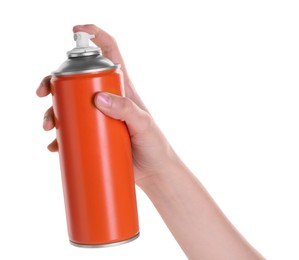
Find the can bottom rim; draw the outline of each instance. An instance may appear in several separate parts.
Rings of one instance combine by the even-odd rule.
[[[136,235],[128,239],[116,242],[104,244],[82,244],[76,243],[70,240],[70,244],[77,247],[86,248],[100,248],[116,246],[128,243],[132,241],[133,241],[139,237],[140,233],[138,232]]]

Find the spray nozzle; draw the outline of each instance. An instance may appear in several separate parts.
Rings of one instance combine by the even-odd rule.
[[[95,35],[92,35],[85,32],[78,32],[74,34],[74,39],[76,42],[76,46],[77,48],[88,47],[89,45],[89,39],[91,39],[95,38]]]
[[[68,52],[68,56],[71,58],[86,56],[95,55],[101,54],[100,49],[95,47],[89,46],[89,40],[95,38],[95,35],[89,34],[85,32],[76,32],[74,35],[74,39],[76,42],[76,48],[75,48]]]

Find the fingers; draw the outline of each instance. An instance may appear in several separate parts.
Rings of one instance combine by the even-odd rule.
[[[43,125],[44,130],[48,131],[54,128],[55,125],[54,120],[54,114],[53,107],[49,108],[46,112],[44,116]]]
[[[51,77],[52,76],[46,76],[42,81],[36,91],[37,96],[42,97],[44,97],[51,93],[50,83]],[[53,107],[52,107],[48,109],[44,115],[43,126],[44,130],[48,131],[54,128],[55,126],[54,120],[54,116]],[[56,139],[47,146],[48,150],[52,152],[57,152],[58,150],[58,146],[57,141]]]
[[[46,112],[44,116],[43,125],[44,130],[48,131],[54,128],[55,126],[53,106],[46,111]],[[58,144],[56,139],[47,146],[48,150],[52,152],[57,152],[58,150]]]
[[[46,76],[42,81],[36,91],[37,96],[41,97],[48,96],[46,95],[50,94],[51,90],[50,85],[51,76]]]
[[[47,147],[49,151],[53,152],[57,152],[58,150],[58,144],[56,139],[47,146],[49,147]]]
[[[102,49],[103,55],[109,59],[114,63],[118,63],[121,65],[121,69],[123,73],[125,86],[125,93],[126,97],[128,97],[132,100],[141,108],[147,112],[147,109],[143,102],[137,93],[131,81],[130,80],[122,57],[116,42],[114,38],[103,30],[92,24],[85,25],[78,25],[72,28],[74,32],[83,31],[95,35],[95,38],[91,40],[98,46]]]
[[[48,95],[51,91],[50,88],[50,84],[51,76],[48,76],[44,78],[40,84],[41,85],[37,88],[36,93],[39,97],[43,97]],[[46,112],[44,116],[43,125],[44,130],[48,131],[49,130],[53,129],[55,125],[54,122],[54,117],[53,106],[46,111]]]
[[[125,82],[129,82],[129,79],[125,66],[124,62],[119,50],[116,42],[114,38],[103,30],[94,25],[90,24],[86,24],[88,25],[78,25],[73,27],[73,31],[75,32],[82,31],[86,32],[90,34],[94,34],[96,38],[92,39],[91,39],[97,46],[101,48],[102,51],[104,56],[111,60],[113,63],[117,63],[121,64],[121,67],[124,74],[124,78]]]
[[[148,113],[137,106],[133,101],[128,98],[106,93],[107,92],[99,92],[95,97],[95,104],[100,111],[106,115],[115,119],[121,120],[126,122],[128,128],[131,136],[132,138],[134,135],[143,133],[152,125],[153,121],[151,117]]]

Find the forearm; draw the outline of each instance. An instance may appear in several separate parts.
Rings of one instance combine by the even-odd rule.
[[[152,201],[170,230],[182,248],[189,259],[243,259],[264,259],[259,253],[252,248],[227,219],[202,185],[196,178],[184,165],[177,157],[163,169],[167,170],[150,176],[139,181],[139,185]]]

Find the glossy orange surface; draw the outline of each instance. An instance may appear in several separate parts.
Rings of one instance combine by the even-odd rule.
[[[67,219],[69,236],[70,240],[78,244],[95,245],[113,243],[131,238],[139,232],[134,179],[130,140],[127,128],[124,122],[110,118],[101,113],[94,105],[94,96],[97,92],[104,91],[124,96],[120,70],[111,70],[109,71],[87,74],[64,76],[53,76],[51,82],[55,120],[57,131],[57,137]]]

